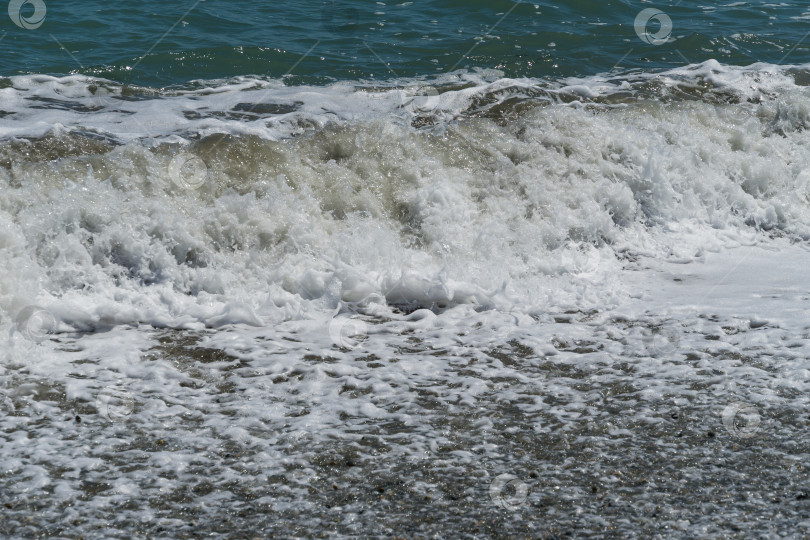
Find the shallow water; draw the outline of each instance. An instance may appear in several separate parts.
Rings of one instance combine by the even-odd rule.
[[[386,319],[354,314],[365,323],[341,335],[324,328],[322,341],[295,339],[304,329],[288,327],[199,331],[118,328],[86,335],[64,335],[29,348],[27,357],[6,364],[7,414],[2,420],[4,442],[3,533],[18,536],[240,537],[249,535],[326,536],[583,537],[799,537],[806,532],[808,436],[806,322],[778,316],[803,307],[810,295],[803,287],[783,287],[806,257],[780,259],[782,273],[753,280],[738,268],[741,259],[760,277],[774,256],[756,247],[715,259],[712,270],[649,262],[662,277],[644,282],[637,301],[617,310],[567,311],[536,317],[505,314],[495,317],[458,307],[437,316],[425,311]],[[679,318],[649,318],[671,294],[666,288],[688,290]],[[134,361],[112,369],[102,352],[112,342],[127,348]],[[770,298],[757,318],[733,307],[745,303],[743,296]],[[52,359],[49,370],[35,361],[41,353]],[[728,275],[726,283],[714,283],[715,271]]]
[[[0,37],[0,209],[0,537],[409,537],[801,538],[810,535],[808,455],[810,368],[806,275],[810,230],[810,101],[803,4],[646,4],[623,2],[514,3],[386,2],[140,4],[113,8],[92,2],[44,3],[14,2]]]

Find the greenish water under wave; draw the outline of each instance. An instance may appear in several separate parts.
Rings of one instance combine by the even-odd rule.
[[[222,0],[120,3],[81,1],[28,0],[20,6],[21,25],[37,28],[20,28],[4,10],[0,15],[0,75],[7,76],[28,73],[66,74],[79,73],[127,83],[152,86],[181,85],[191,80],[253,75],[275,78],[290,74],[291,82],[317,83],[338,80],[381,80],[435,75],[458,69],[494,68],[503,72],[506,77],[559,77],[638,69],[649,71],[714,59],[728,65],[748,65],[755,62],[802,64],[808,62],[810,6],[795,0],[780,2],[643,2],[623,0],[574,0],[532,2],[444,0],[398,1],[336,0],[256,2]],[[647,8],[654,17],[637,21],[638,14]]]
[[[0,23],[0,538],[738,538],[810,538],[810,292],[806,283],[810,256],[810,31],[802,3],[572,0],[531,3],[507,1],[143,1],[6,0]]]

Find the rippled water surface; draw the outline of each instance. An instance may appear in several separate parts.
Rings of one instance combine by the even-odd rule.
[[[360,0],[332,0],[264,2],[210,0],[203,2],[159,2],[152,0],[123,5],[94,1],[43,2],[45,18],[34,10],[39,0],[22,5],[22,17],[42,26],[25,31],[6,19],[0,68],[5,75],[24,73],[80,73],[132,84],[159,86],[243,75],[278,77],[290,73],[294,80],[314,81],[343,80],[385,80],[395,77],[429,76],[461,69],[488,68],[502,70],[508,77],[553,77],[604,73],[614,68],[654,70],[714,59],[726,64],[777,63],[806,63],[809,45],[802,40],[807,30],[808,8],[804,2],[636,2],[628,0],[541,2],[426,0],[414,2],[379,2]]]
[[[12,538],[347,538],[806,538],[810,533],[810,329],[806,272],[810,261],[810,103],[806,5],[799,2],[466,2],[443,0],[404,2],[100,2],[12,0],[0,14],[0,475],[0,536]]]

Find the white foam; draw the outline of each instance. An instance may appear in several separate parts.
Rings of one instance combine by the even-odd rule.
[[[613,303],[629,294],[609,277],[639,254],[686,262],[701,259],[703,253],[763,240],[762,231],[774,231],[805,240],[810,234],[807,198],[810,163],[805,151],[809,98],[786,71],[770,66],[731,68],[711,62],[655,75],[664,81],[707,79],[745,94],[754,80],[761,96],[782,88],[775,99],[737,104],[691,101],[665,105],[643,101],[614,108],[589,110],[563,105],[565,93],[595,98],[638,85],[630,79],[603,87],[607,77],[556,86],[560,103],[534,108],[505,126],[485,118],[463,118],[482,97],[537,96],[538,81],[499,80],[496,73],[457,73],[435,83],[445,90],[437,97],[410,80],[408,89],[370,89],[344,83],[322,88],[297,87],[246,78],[164,93],[160,98],[99,103],[90,89],[99,82],[80,77],[15,76],[12,87],[1,90],[14,114],[0,120],[0,129],[8,137],[49,133],[50,142],[18,142],[7,148],[12,165],[2,173],[0,248],[7,266],[0,280],[0,301],[8,326],[22,307],[37,306],[54,315],[60,331],[97,329],[126,323],[196,329],[234,324],[264,325],[333,311],[341,302],[439,308],[462,304],[530,313],[566,306],[581,309]],[[186,190],[178,179],[178,142],[207,169],[198,190]],[[96,132],[124,144],[69,150],[94,141],[76,133]],[[426,103],[437,127],[419,131],[403,121],[424,114]],[[269,102],[296,110],[265,109],[260,118],[246,119],[232,115]],[[217,132],[244,135],[238,139],[197,143],[198,137]],[[32,108],[36,99],[59,100],[71,107]],[[419,91],[426,98],[414,107],[402,93]],[[307,121],[318,128],[291,140]],[[38,159],[37,152],[55,152],[58,160]]]
[[[120,142],[136,140],[182,140],[187,138],[215,134],[253,135],[272,140],[295,136],[331,123],[368,122],[387,117],[407,121],[416,115],[426,114],[439,121],[447,121],[512,98],[531,98],[543,102],[570,102],[572,98],[589,102],[617,95],[657,98],[677,96],[685,90],[710,95],[715,93],[752,101],[769,100],[786,92],[804,90],[794,82],[794,75],[806,67],[757,64],[745,67],[725,66],[713,60],[661,72],[626,72],[560,80],[508,79],[495,70],[460,71],[428,79],[401,79],[381,83],[341,82],[325,86],[286,86],[283,81],[250,77],[208,81],[192,81],[187,87],[159,90],[132,86],[124,87],[110,81],[77,75],[62,77],[39,75],[14,76],[8,79],[10,86],[0,90],[4,110],[11,113],[0,119],[0,137],[40,137],[56,129],[91,133]]]

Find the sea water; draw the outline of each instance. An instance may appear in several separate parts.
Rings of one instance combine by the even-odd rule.
[[[509,537],[801,537],[807,535],[810,360],[809,286],[810,178],[809,8],[801,2],[476,1],[138,2],[11,0],[0,16],[0,532],[8,537],[261,537],[364,536]]]

